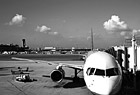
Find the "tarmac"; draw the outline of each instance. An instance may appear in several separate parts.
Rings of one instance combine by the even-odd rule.
[[[38,63],[23,61],[0,61],[0,94],[3,95],[92,95],[92,94],[86,87],[82,79],[83,79],[83,72],[79,73],[79,75],[77,75],[81,78],[81,82],[77,83],[73,83],[71,79],[72,75],[74,75],[74,70],[69,68],[64,68],[66,76],[69,79],[65,79],[60,83],[55,83],[51,80],[49,76],[50,76],[51,71],[57,66],[55,65],[49,65],[45,63]],[[24,82],[19,82],[15,81],[15,77],[18,75],[13,75],[11,74],[11,70],[14,70],[18,68],[19,67],[23,67],[21,68],[26,69],[26,67],[30,67],[28,68],[35,71],[31,72],[30,73],[30,77],[37,80],[37,81],[22,83]],[[61,62],[73,64],[83,64],[83,62],[81,61],[52,61],[55,62]]]
[[[19,61],[11,60],[11,55],[10,57],[6,57],[10,55],[5,55],[5,58],[2,54],[3,57],[1,57],[0,62],[0,95],[93,95],[87,88],[84,82],[83,77],[83,72],[81,72],[77,75],[80,77],[80,81],[78,83],[74,83],[72,80],[72,76],[74,75],[74,70],[70,68],[62,68],[64,69],[66,78],[62,81],[63,82],[57,83],[53,82],[50,78],[50,75],[51,71],[58,65],[49,65],[45,63],[38,63],[23,61]],[[33,70],[33,72],[30,72],[30,76],[32,79],[36,79],[38,81],[28,82],[19,82],[15,81],[15,77],[18,75],[13,75],[11,74],[11,70],[15,70],[19,67],[23,67],[21,68],[26,69],[28,66],[30,70]],[[67,57],[67,62],[65,59],[63,55],[62,56],[58,55],[59,57],[58,56],[59,61],[56,61],[57,59],[56,55],[54,55],[55,57],[55,61],[52,59],[48,61],[59,63],[59,62],[63,63],[78,64],[84,64],[82,60],[81,62],[79,59],[80,59],[78,55],[78,57],[70,57],[69,61],[68,58],[68,54]],[[124,93],[121,95],[138,95],[137,93],[133,93],[131,90],[127,89],[125,89]],[[46,55],[42,58],[45,59]],[[21,55],[19,55],[23,57],[25,56]],[[41,60],[41,55],[40,58],[39,60]],[[77,60],[75,59],[78,58],[78,60]],[[53,57],[52,54],[51,57]],[[27,59],[27,56],[26,57]],[[37,56],[36,57],[37,59]],[[65,60],[62,60],[63,59]],[[73,61],[70,61],[71,60]]]

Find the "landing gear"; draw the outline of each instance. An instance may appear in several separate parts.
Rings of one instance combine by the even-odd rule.
[[[73,82],[79,82],[80,80],[80,78],[76,75],[82,71],[80,69],[78,72],[78,69],[75,69],[75,74],[73,78]]]

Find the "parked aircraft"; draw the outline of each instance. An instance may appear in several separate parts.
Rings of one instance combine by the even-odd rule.
[[[75,75],[73,79],[75,81],[79,80],[78,79],[78,76],[77,76],[80,71],[83,71],[84,78],[87,88],[92,92],[97,94],[106,95],[111,95],[116,93],[120,90],[122,82],[122,71],[120,66],[114,57],[108,53],[101,51],[95,51],[92,53],[88,55],[86,59],[84,64],[80,65],[64,63],[55,63],[46,61],[49,65],[58,64],[58,65],[50,74],[50,78],[55,82],[61,82],[65,76],[65,70],[64,72],[63,67],[66,67],[71,68],[75,70]],[[35,64],[36,62],[41,63],[41,60],[34,60]],[[18,60],[19,59],[17,58],[13,57],[12,59],[14,59]],[[19,60],[23,60],[20,57]],[[31,59],[28,59],[26,60],[28,61]],[[25,61],[26,59],[23,59]],[[43,63],[45,62],[44,60]]]

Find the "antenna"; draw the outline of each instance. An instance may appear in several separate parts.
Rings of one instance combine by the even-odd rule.
[[[91,50],[95,49],[94,48],[93,37],[93,32],[91,27]]]

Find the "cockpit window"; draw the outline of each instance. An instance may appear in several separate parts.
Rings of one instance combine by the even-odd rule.
[[[94,73],[95,68],[88,68],[86,73],[88,74],[86,75],[93,75]]]
[[[98,69],[92,68],[88,68],[86,73],[88,74],[86,75],[94,75],[105,76],[105,70]]]
[[[106,76],[112,76],[119,75],[119,71],[118,68],[109,68],[111,69],[106,69]]]
[[[112,68],[104,70],[100,69],[97,69],[89,67],[86,72],[86,73],[89,77],[91,75],[104,76],[115,76],[120,74],[119,69],[117,68]]]
[[[95,68],[91,68],[89,75],[93,75],[94,73]]]
[[[105,70],[97,69],[96,70],[95,75],[104,76],[105,76]]]
[[[91,68],[88,68],[86,72],[87,75],[89,75],[90,71]]]

